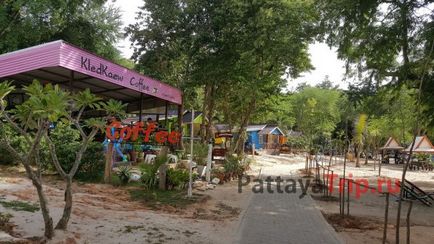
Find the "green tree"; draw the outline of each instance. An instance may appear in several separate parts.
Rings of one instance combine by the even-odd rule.
[[[291,2],[279,0],[246,2],[238,0],[208,1],[187,0],[178,2],[158,1],[145,1],[142,11],[138,16],[139,22],[126,30],[137,45],[134,57],[138,60],[140,69],[154,71],[154,77],[162,79],[178,86],[185,92],[187,102],[197,101],[197,89],[203,90],[204,100],[192,104],[202,103],[201,107],[210,126],[214,117],[216,107],[230,107],[230,113],[224,116],[233,118],[230,122],[239,124],[240,136],[236,144],[237,152],[242,153],[245,139],[245,129],[255,111],[270,95],[278,93],[284,82],[281,78],[285,73],[294,76],[310,68],[307,52],[307,46],[314,36],[313,25],[316,16],[311,2]],[[146,23],[146,30],[141,23]]]
[[[301,91],[294,94],[292,99],[293,101],[292,105],[296,121],[297,130],[303,131],[303,134],[309,138],[311,149],[313,146],[314,140],[324,138],[331,139],[332,134],[335,130],[337,125],[341,120],[339,106],[342,95],[339,91],[322,89],[314,87],[306,87]]]
[[[25,143],[24,147],[16,148],[11,145],[11,138],[6,134],[2,135],[0,142],[25,168],[28,177],[32,182],[36,189],[39,197],[39,201],[45,225],[45,236],[50,239],[54,236],[53,224],[45,194],[43,190],[41,170],[41,143],[44,139],[48,145],[51,159],[58,173],[64,180],[66,185],[65,190],[65,204],[63,214],[56,226],[56,229],[66,229],[72,210],[72,180],[78,169],[85,151],[99,129],[103,128],[105,121],[98,119],[94,119],[80,120],[85,109],[99,109],[101,105],[98,98],[88,90],[72,95],[67,92],[63,91],[57,86],[46,85],[44,88],[37,80],[30,85],[23,88],[28,98],[24,103],[11,110],[6,110],[7,104],[5,98],[15,88],[8,82],[0,83],[0,106],[1,110],[0,115],[2,118],[0,125],[3,128],[6,124],[12,127],[18,134],[24,138]],[[56,147],[49,132],[50,125],[61,121],[72,125],[78,130],[81,141],[72,163],[72,167],[67,171],[62,167],[56,151]],[[30,166],[34,165],[35,169]]]
[[[0,6],[0,44],[0,53],[4,53],[55,40],[61,39],[96,53],[110,59],[120,59],[119,52],[114,45],[120,36],[121,17],[118,9],[107,3],[107,0],[86,0],[68,1],[46,0],[31,1],[19,0],[3,0]]]

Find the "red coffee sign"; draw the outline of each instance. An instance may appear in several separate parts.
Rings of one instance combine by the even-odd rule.
[[[175,144],[179,142],[181,137],[181,133],[174,131],[170,132],[164,131],[156,131],[156,126],[152,123],[148,125],[144,129],[144,122],[137,122],[132,126],[124,126],[118,121],[113,121],[110,125],[106,127],[106,137],[111,140],[121,140],[126,141],[130,140],[133,141],[137,141],[140,135],[144,135],[143,142],[149,142],[150,140],[151,134],[155,133],[155,141],[158,143],[163,143],[168,142],[171,144]]]

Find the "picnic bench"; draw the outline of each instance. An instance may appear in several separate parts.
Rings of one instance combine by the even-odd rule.
[[[427,161],[411,161],[409,165],[409,169],[412,170],[420,170],[433,171],[434,166],[433,165],[431,162]]]
[[[396,182],[397,186],[401,187],[399,188],[404,188],[404,194],[403,199],[412,200],[417,200],[427,206],[432,206],[434,203],[434,193],[427,193],[411,182],[407,180],[406,179],[402,185],[400,181]]]

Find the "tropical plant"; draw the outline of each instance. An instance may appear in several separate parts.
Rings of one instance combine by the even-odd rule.
[[[56,86],[49,85],[43,86],[35,80],[31,85],[23,87],[28,99],[11,110],[6,110],[7,105],[5,96],[15,89],[9,82],[1,82],[0,87],[0,105],[1,109],[0,116],[4,119],[0,120],[0,127],[5,128],[5,123],[13,128],[15,133],[19,134],[24,140],[23,147],[12,147],[13,139],[2,129],[3,134],[0,139],[0,143],[10,152],[17,161],[24,165],[27,175],[31,180],[37,191],[45,226],[45,237],[50,238],[54,235],[53,221],[50,215],[45,195],[43,189],[41,172],[43,168],[44,152],[49,152],[47,159],[53,163],[56,170],[66,183],[65,192],[65,204],[62,216],[56,226],[57,229],[66,229],[72,210],[72,179],[76,174],[82,162],[84,154],[98,131],[104,127],[105,123],[102,119],[94,119],[80,120],[84,110],[98,108],[97,103],[98,99],[87,90],[72,95]],[[73,126],[78,132],[64,128],[67,135],[48,132],[52,124]],[[79,140],[76,151],[69,151],[61,145],[66,137]],[[47,150],[43,150],[46,144]]]
[[[367,115],[365,114],[360,114],[356,122],[355,123],[355,127],[353,141],[356,151],[356,167],[360,167],[360,156],[365,140],[365,134],[367,126]]]
[[[127,166],[122,166],[124,167],[120,167],[118,172],[116,173],[120,180],[123,185],[127,184],[129,182],[131,175],[131,168]]]
[[[167,183],[168,189],[172,189],[176,188],[181,190],[185,188],[186,185],[189,181],[189,173],[187,170],[179,169],[173,169],[171,168],[167,170]]]
[[[158,175],[157,173],[160,167],[164,164],[168,162],[168,158],[166,154],[159,154],[161,155],[157,155],[153,164],[144,164],[140,165],[141,177],[141,181],[147,189],[151,189],[155,188],[158,184]]]
[[[228,155],[227,154],[225,162],[223,166],[225,174],[226,179],[229,180],[240,177],[247,169],[247,164],[245,165],[241,162],[243,161],[241,157],[238,156]]]
[[[198,142],[194,142],[193,145],[193,161],[197,163],[198,165],[202,165],[202,166],[206,165],[207,161],[208,151],[208,145],[204,143]],[[187,152],[189,152],[191,143],[184,143],[185,149],[186,147]]]

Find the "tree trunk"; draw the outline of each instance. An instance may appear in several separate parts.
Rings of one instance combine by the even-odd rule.
[[[40,178],[37,178],[33,175],[31,178],[32,182],[36,189],[38,194],[39,202],[41,209],[41,210],[43,217],[45,230],[44,235],[47,239],[51,239],[54,235],[53,222],[52,218],[50,216],[47,200],[45,195],[43,191],[42,183]],[[26,169],[27,171],[27,166]]]
[[[365,161],[364,165],[368,165],[368,151],[366,147],[365,152]]]
[[[209,98],[208,109],[206,119],[207,117],[206,130],[206,141],[209,141],[212,137],[213,139],[212,130],[211,132],[213,118],[214,114],[214,110],[215,100],[213,99],[215,94],[215,91],[216,89],[214,85],[212,85]]]
[[[356,158],[356,167],[360,167],[360,150],[357,146],[356,149],[357,147]]]
[[[202,107],[202,120],[200,128],[201,142],[204,143],[206,139],[207,135],[206,126],[206,121],[207,115],[209,112],[208,107],[207,109],[208,100],[210,96],[210,85],[208,84],[206,84],[204,88],[204,97]]]
[[[65,205],[62,217],[61,218],[57,224],[56,227],[56,229],[66,230],[70,217],[72,209],[72,177],[68,175],[65,178],[66,185],[65,194]]]
[[[242,120],[241,125],[239,131],[239,136],[237,141],[235,145],[235,150],[238,155],[242,155],[244,151],[244,145],[246,138],[246,128],[248,124],[250,117],[251,114],[254,109],[256,102],[256,98],[253,98],[253,102],[252,100]]]

